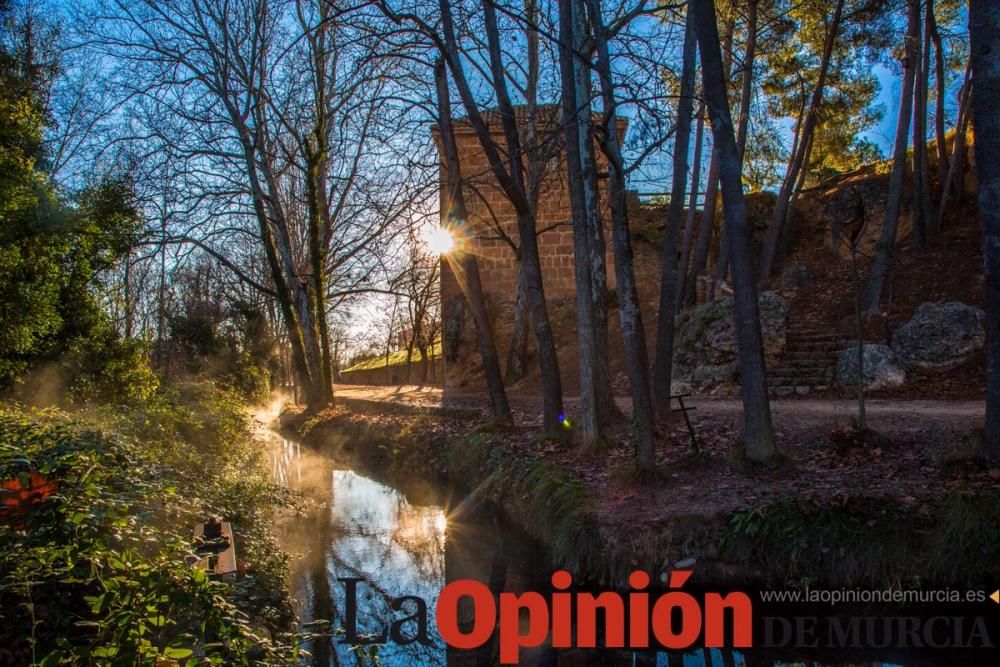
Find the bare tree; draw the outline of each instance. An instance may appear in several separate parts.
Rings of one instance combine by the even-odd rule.
[[[415,189],[387,188],[392,173],[401,186],[414,176],[406,161],[386,149],[390,132],[399,133],[399,108],[391,103],[395,68],[377,54],[379,41],[345,12],[335,11],[330,3],[306,0],[289,3],[255,0],[219,4],[197,0],[168,0],[164,2],[108,0],[94,9],[87,35],[94,51],[121,65],[116,83],[123,93],[130,116],[143,119],[140,133],[127,125],[118,140],[174,162],[183,181],[190,224],[173,232],[171,242],[193,243],[222,261],[246,283],[276,299],[290,343],[292,362],[309,406],[318,407],[332,401],[332,358],[327,320],[333,305],[370,287],[404,211],[412,206]],[[251,276],[219,249],[236,237],[253,239],[266,260],[266,282]]]
[[[684,215],[684,196],[688,179],[688,159],[695,91],[697,42],[692,21],[692,16],[689,12],[685,20],[685,34],[674,146],[671,195],[662,254],[661,277],[655,360],[653,374],[653,394],[659,419],[669,420],[671,413],[670,405],[673,349],[678,278],[678,248],[680,229]]]
[[[609,32],[602,16],[601,0],[588,0],[587,4],[597,57],[595,69],[599,79],[603,106],[603,129],[599,141],[609,166],[608,197],[611,214],[612,235],[620,322],[623,337],[624,351],[633,409],[632,417],[637,449],[637,467],[647,475],[655,470],[655,454],[653,438],[653,416],[648,354],[634,270],[634,265],[628,221],[625,170],[618,133],[617,103],[610,52],[608,44]]]
[[[744,417],[744,452],[748,459],[759,461],[774,457],[777,453],[773,432],[764,363],[763,347],[749,230],[740,169],[740,162],[728,100],[713,0],[690,0],[689,9],[693,14],[701,57],[704,93],[712,122],[713,136],[718,150],[726,229],[729,240],[733,280],[734,304]]]
[[[889,273],[894,251],[902,198],[902,191],[907,165],[907,152],[909,129],[913,106],[913,94],[917,65],[920,17],[920,0],[907,0],[908,13],[906,37],[904,41],[903,80],[893,153],[893,162],[881,235],[867,284],[866,307],[869,312],[878,313],[883,290]]]
[[[477,262],[475,256],[459,247],[454,265],[459,285],[472,313],[492,407],[492,414],[495,421],[502,424],[512,424],[512,419],[504,388],[494,341],[488,320]],[[458,152],[454,137],[450,98],[446,66],[443,58],[437,61],[434,71],[438,104],[439,130],[443,157],[445,162],[447,198],[443,203],[443,210],[447,211],[449,224],[459,229],[467,225],[467,219]]]
[[[983,247],[987,318],[987,366],[988,382],[986,406],[985,434],[982,444],[982,454],[993,463],[1000,462],[1000,315],[1000,203],[1000,120],[997,113],[997,106],[1000,102],[1000,53],[997,48],[1000,38],[1000,5],[990,0],[971,0],[969,4],[969,22],[972,80],[975,90],[975,100],[973,104],[974,125],[976,133],[975,150],[978,172],[979,210],[983,226]]]
[[[583,155],[586,151],[585,146],[591,142],[587,128],[590,122],[590,105],[578,99],[578,95],[589,97],[588,75],[580,65],[581,56],[576,52],[582,43],[577,15],[580,10],[572,0],[559,0],[559,38],[562,93],[561,100],[562,106],[565,154],[573,229],[576,290],[578,347],[579,352],[581,416],[577,427],[584,451],[594,451],[600,447],[601,431],[597,389],[600,381],[597,374],[598,363],[597,324],[594,300],[595,253],[592,245],[592,232],[589,225],[592,212],[588,205],[587,189],[594,185],[584,177]]]

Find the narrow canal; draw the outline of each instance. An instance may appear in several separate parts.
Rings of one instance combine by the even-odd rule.
[[[351,466],[336,435],[321,447],[306,446],[272,431],[264,432],[269,441],[268,456],[274,482],[303,493],[306,510],[285,515],[277,522],[278,537],[290,557],[290,588],[303,629],[325,629],[326,635],[306,643],[311,657],[303,664],[324,667],[345,665],[424,666],[483,666],[496,664],[495,647],[489,644],[473,652],[446,648],[435,626],[435,609],[438,596],[445,584],[462,578],[486,582],[494,592],[535,590],[547,594],[550,568],[537,546],[487,508],[473,507],[462,494],[418,482],[394,488]],[[617,650],[555,651],[545,646],[521,652],[521,664],[551,666],[675,667],[803,664],[801,656],[757,657],[734,651],[700,650],[685,654],[633,653]],[[391,636],[391,623],[417,614],[426,604],[426,636],[417,638],[418,623],[403,622],[395,642]],[[471,608],[459,606],[459,623],[471,627]],[[855,659],[851,664],[881,665],[885,663]],[[318,619],[330,620],[329,626],[311,624]],[[355,643],[346,634],[353,626]]]
[[[268,456],[274,481],[304,494],[307,511],[284,516],[278,523],[279,538],[290,557],[290,586],[303,626],[317,619],[332,619],[333,640],[314,639],[308,647],[314,665],[382,664],[386,666],[484,664],[483,654],[449,655],[434,625],[437,596],[448,581],[470,577],[507,590],[524,590],[532,584],[523,574],[539,555],[527,540],[504,529],[497,518],[481,508],[462,510],[462,500],[444,490],[420,483],[403,489],[384,484],[338,460],[336,441],[322,451],[272,433]],[[426,603],[427,635],[420,641],[413,640],[419,628],[415,621],[400,626],[404,643],[389,641],[357,647],[347,641],[346,632],[353,625],[358,639],[374,640],[390,629],[391,622],[419,613],[420,602],[410,599],[393,608],[393,600],[409,595]],[[353,586],[356,614],[352,622],[348,597]]]

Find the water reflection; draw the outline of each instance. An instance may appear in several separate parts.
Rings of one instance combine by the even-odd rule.
[[[428,627],[433,630],[435,601],[445,582],[445,538],[447,523],[444,510],[440,505],[422,506],[411,504],[401,492],[337,465],[332,458],[285,439],[274,439],[269,454],[274,480],[302,492],[311,502],[306,512],[280,521],[279,532],[290,558],[290,586],[303,624],[318,619],[333,619],[334,628],[345,628],[346,586],[340,579],[358,579],[356,628],[360,636],[383,634],[389,621],[407,616],[414,610],[411,602],[395,613],[389,606],[392,599],[406,595],[419,597],[427,602]],[[434,631],[427,634],[430,645],[416,642],[402,646],[391,642],[371,649],[385,665],[446,665],[445,647]],[[329,643],[318,639],[309,649],[314,656],[313,664],[326,666],[365,661],[350,646],[335,639]],[[403,633],[408,639],[416,633],[416,622],[403,625]]]

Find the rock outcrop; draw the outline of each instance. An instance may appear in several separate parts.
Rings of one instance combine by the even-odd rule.
[[[980,309],[959,302],[937,303],[926,302],[917,307],[912,318],[894,331],[892,337],[892,349],[904,369],[916,368],[941,371],[953,368],[967,361],[985,345],[985,313]]]
[[[866,343],[863,347],[863,371],[864,389],[869,390],[875,390],[899,386],[905,382],[906,375],[904,370],[900,368],[895,353],[888,345]],[[836,381],[844,387],[853,388],[857,387],[859,370],[858,357],[858,349],[855,345],[844,350],[839,356],[836,367]]]
[[[739,374],[733,297],[726,297],[702,305],[681,314],[678,319],[675,341],[674,379],[698,391],[715,391],[733,387],[738,383]],[[768,364],[775,364],[785,350],[788,307],[787,300],[772,291],[759,294],[759,302],[765,357]]]

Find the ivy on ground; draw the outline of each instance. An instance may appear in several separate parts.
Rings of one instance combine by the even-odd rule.
[[[56,492],[36,501],[27,512],[0,516],[0,664],[109,665],[295,664],[299,657],[296,638],[289,633],[293,618],[284,585],[285,560],[267,530],[272,507],[293,501],[287,492],[268,483],[260,445],[253,437],[252,423],[237,395],[206,383],[163,389],[142,407],[123,412],[69,415],[56,411],[32,411],[16,405],[0,405],[0,480],[28,478],[33,472],[57,483]],[[214,514],[233,522],[242,572],[236,583],[215,582],[187,563],[192,525]]]

